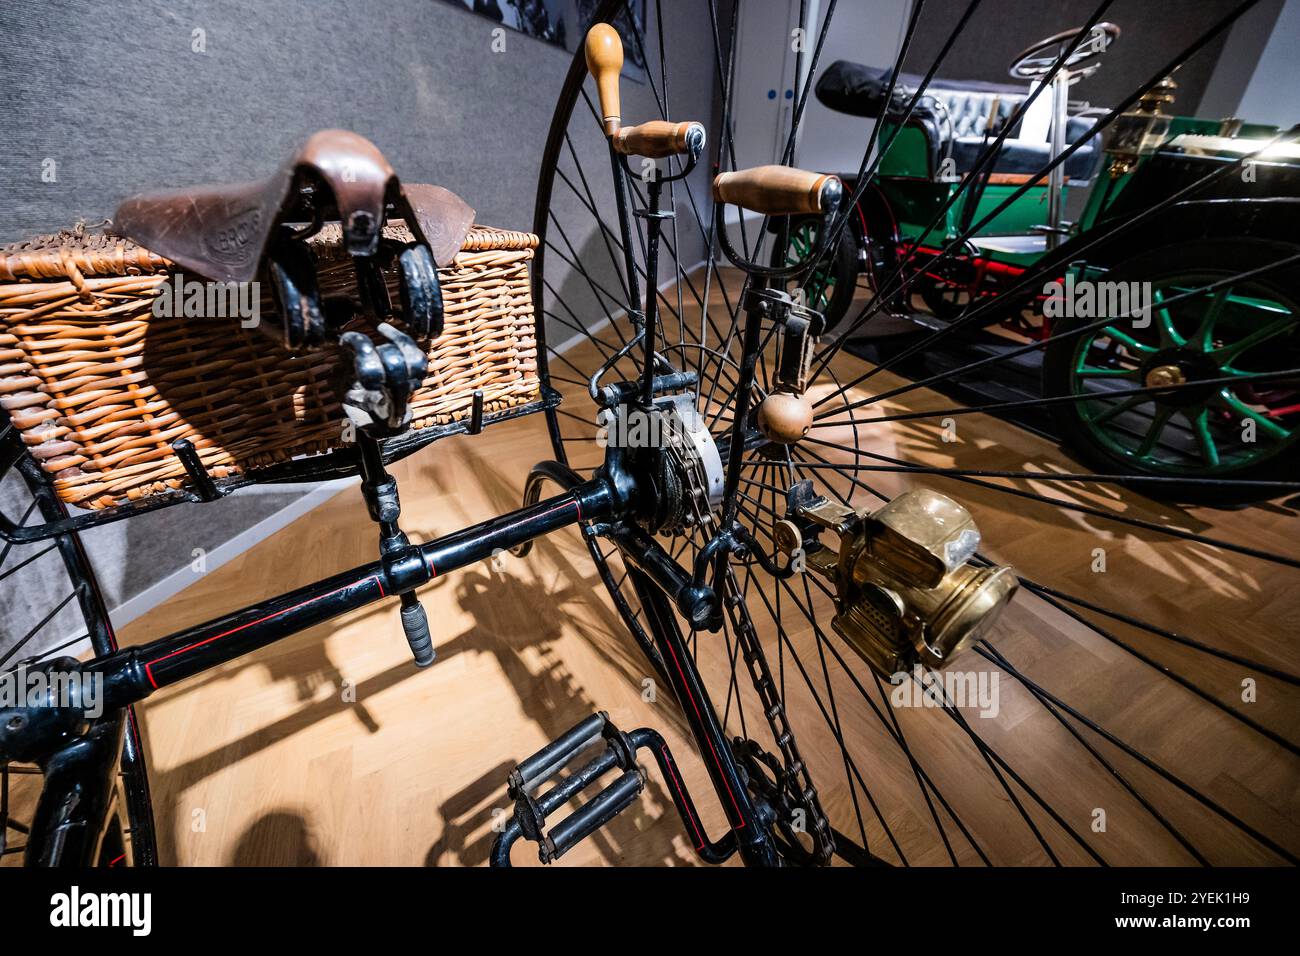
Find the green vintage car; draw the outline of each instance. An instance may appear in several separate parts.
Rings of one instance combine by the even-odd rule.
[[[933,78],[914,104],[922,78],[903,74],[891,85],[891,72],[839,60],[820,75],[815,93],[826,106],[848,115],[880,120],[881,157],[834,247],[802,287],[825,316],[828,330],[845,327],[860,275],[868,282],[874,304],[903,315],[922,309],[944,322],[1004,330],[1044,344],[1040,386],[1058,433],[1079,458],[1101,472],[1164,476],[1172,481],[1144,486],[1149,493],[1224,502],[1247,495],[1239,485],[1207,483],[1204,478],[1263,480],[1300,474],[1300,377],[1280,373],[1300,368],[1300,261],[1287,261],[1300,254],[1300,145],[1274,127],[1169,114],[1177,87],[1172,77],[1152,87],[1098,133],[1094,126],[1111,111],[1070,100],[1070,88],[1099,68],[1119,28],[1101,23],[1027,110],[1020,107],[1078,30],[1065,31],[1028,48],[1010,67],[1020,86]],[[800,259],[816,244],[816,222],[793,221],[786,258]],[[1074,222],[1065,221],[1071,191],[1088,190]],[[1046,176],[1038,176],[1055,157],[1070,154]],[[859,186],[856,173],[841,174],[850,190]]]

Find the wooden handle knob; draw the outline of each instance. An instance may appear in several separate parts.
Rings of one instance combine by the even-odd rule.
[[[721,173],[713,181],[713,195],[715,200],[730,203],[764,215],[814,214],[822,212],[828,184],[834,183],[836,192],[841,188],[839,179],[833,175],[810,172],[786,166],[768,165],[747,169]]]
[[[758,407],[757,424],[760,431],[769,441],[785,445],[794,444],[804,437],[813,424],[813,412],[811,403],[806,396],[778,390],[768,395]]]
[[[603,123],[606,135],[613,136],[621,127],[621,112],[619,82],[624,60],[622,42],[616,30],[607,23],[598,23],[589,30],[585,43],[585,56],[589,72],[596,79]]]
[[[654,120],[634,126],[621,128],[613,136],[612,142],[616,151],[625,155],[632,155],[658,159],[687,153],[693,143],[701,149],[705,140],[704,126],[696,122],[675,123],[662,120]]]

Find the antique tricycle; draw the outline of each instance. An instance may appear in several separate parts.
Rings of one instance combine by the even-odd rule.
[[[1117,476],[1005,469],[994,434],[947,468],[913,445],[884,456],[895,420],[937,417],[933,407],[882,416],[879,403],[923,383],[855,389],[856,361],[832,362],[841,339],[818,342],[825,320],[781,287],[805,288],[846,208],[858,219],[852,239],[894,269],[925,253],[870,224],[914,194],[907,221],[944,214],[987,164],[977,157],[956,189],[933,170],[855,178],[850,203],[838,178],[785,166],[736,169],[730,123],[738,4],[727,27],[709,2],[713,51],[700,68],[721,78],[723,111],[706,125],[669,110],[672,40],[694,29],[682,5],[643,24],[621,0],[605,0],[565,77],[546,140],[530,232],[476,226],[473,210],[442,187],[401,181],[376,145],[349,131],[321,131],[267,180],[175,189],[125,201],[113,219],[117,235],[64,234],[0,249],[0,474],[11,497],[0,510],[0,686],[43,689],[0,700],[0,858],[73,865],[171,862],[179,808],[175,778],[146,771],[160,743],[146,699],[298,633],[320,642],[338,617],[388,605],[375,630],[403,634],[415,665],[431,667],[447,637],[422,604],[448,576],[560,532],[590,557],[563,594],[596,599],[601,622],[615,623],[612,694],[536,752],[502,769],[478,862],[520,862],[525,843],[547,864],[607,830],[657,780],[661,815],[674,817],[669,861],[805,864],[1300,862],[1293,793],[1300,753],[1293,724],[1300,678],[1285,634],[1297,591],[1283,583],[1263,608],[1254,587],[1300,568],[1294,548],[1132,507],[1134,497],[1076,496]],[[1079,236],[1044,230],[1036,268],[992,298],[981,293],[947,329],[982,323],[1011,296],[1104,233],[1115,279],[1162,210],[1188,241],[1160,326],[1092,337],[1080,379],[1106,385],[1141,380],[1137,393],[1213,408],[1204,361],[1237,370],[1267,337],[1272,363],[1294,322],[1295,262],[1254,248],[1288,245],[1272,210],[1293,200],[1251,198],[1294,168],[1260,159],[1249,185],[1240,140],[1182,133],[1148,156],[1146,131],[1166,121],[1153,107],[1124,117],[1135,166]],[[321,580],[289,561],[283,591],[178,630],[121,641],[80,533],[145,513],[205,507],[241,487],[351,477],[375,527],[356,566]],[[526,425],[530,415],[549,456],[520,477],[523,505],[425,539],[405,532],[393,464],[445,437]],[[252,331],[230,317],[153,308],[180,285],[181,272],[225,285],[258,282],[268,320]],[[728,207],[772,217],[781,237],[814,226],[808,265],[771,265],[730,242]],[[621,18],[647,71],[645,95],[620,110]],[[1239,198],[1173,207],[1175,177],[1197,188],[1217,175],[1218,154]],[[657,442],[601,442],[600,426],[632,416],[668,425]],[[1178,479],[1225,492],[1297,493],[1300,482],[1251,480],[1234,475]],[[1183,570],[1210,566],[1216,587],[1182,588],[1178,600],[1143,600]],[[1295,412],[1259,413],[1261,467],[1279,463],[1295,444],[1263,434]],[[619,704],[658,686],[663,734]],[[1115,574],[1092,574],[1098,522],[1111,536]],[[1042,78],[1080,70],[1078,30]],[[408,832],[432,838],[441,809],[419,801]],[[885,157],[901,156],[915,129],[901,113]],[[1250,236],[1193,261],[1231,222]],[[1032,189],[989,178],[979,205]],[[1208,303],[1195,336],[1169,306]],[[452,709],[422,683],[420,714]],[[1026,349],[1066,341],[1068,317]],[[947,244],[984,229],[978,207]],[[498,712],[485,706],[468,716],[498,734]],[[1185,59],[1232,23],[1227,17],[1180,56]],[[876,287],[883,304],[899,298],[882,271]],[[1300,375],[1295,361],[1251,384]],[[1270,317],[1257,333],[1238,328],[1257,312]],[[927,487],[956,481],[960,502]],[[1169,478],[1120,476],[1149,489]],[[1237,693],[1259,684],[1259,708]],[[1211,216],[1218,234],[1191,230]]]

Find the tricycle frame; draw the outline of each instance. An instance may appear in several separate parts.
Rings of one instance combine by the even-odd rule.
[[[98,656],[84,665],[66,657],[49,663],[52,668],[74,669],[102,684],[103,715],[90,722],[78,707],[0,709],[0,760],[14,759],[17,752],[43,766],[46,777],[25,852],[28,865],[95,866],[118,820],[112,790],[120,766],[124,772],[125,797],[135,815],[152,812],[147,783],[139,766],[140,740],[132,706],[160,690],[334,618],[412,590],[434,579],[562,528],[586,523],[588,536],[602,530],[616,541],[634,567],[661,569],[655,576],[638,569],[633,576],[660,660],[649,659],[670,681],[726,813],[731,833],[718,841],[696,840],[697,853],[707,862],[719,862],[737,851],[749,864],[774,865],[780,862],[760,806],[756,805],[669,605],[673,582],[688,586],[691,577],[648,535],[614,533],[629,526],[635,483],[617,472],[617,457],[593,479],[574,484],[564,492],[428,542],[391,551],[382,558],[141,645],[118,649],[109,629],[91,636]],[[156,863],[154,843],[145,837],[134,849],[136,863]],[[75,535],[66,533],[61,540],[73,542],[79,561],[85,562]]]

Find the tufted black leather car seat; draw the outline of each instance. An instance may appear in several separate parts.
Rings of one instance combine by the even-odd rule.
[[[977,81],[956,81],[936,77],[932,80],[907,123],[924,131],[929,149],[927,174],[933,179],[945,158],[951,157],[958,175],[972,171],[984,147],[990,114],[996,108],[1000,123],[1006,123],[1030,94],[1026,87]],[[815,86],[817,99],[832,110],[854,116],[878,118],[881,114],[892,71],[841,60],[830,64]],[[995,158],[992,173],[1034,174],[1050,161],[1050,143],[1019,138],[1018,121]],[[1073,184],[1087,183],[1097,173],[1101,160],[1100,135],[1095,136],[1065,161],[1066,178]],[[897,118],[904,113],[923,77],[903,73],[894,90],[887,115]],[[1074,143],[1094,125],[1092,119],[1076,114],[1067,121],[1067,143]],[[1045,91],[1034,105],[1050,94]]]

